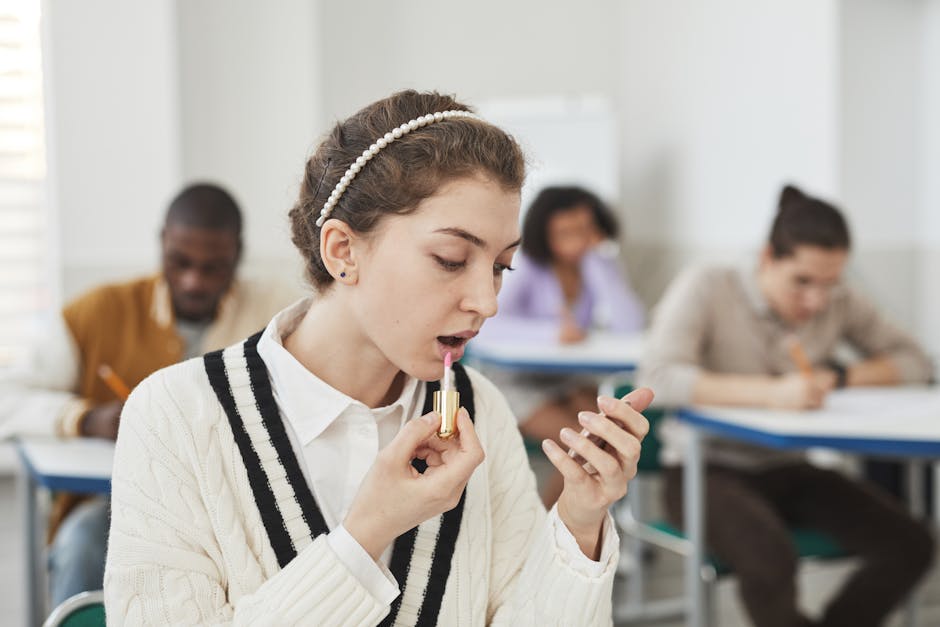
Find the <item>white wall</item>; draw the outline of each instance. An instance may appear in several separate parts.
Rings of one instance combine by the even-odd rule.
[[[275,273],[300,279],[300,261],[289,241],[286,214],[294,200],[308,150],[323,127],[318,92],[317,4],[301,0],[279,3],[278,10],[246,0],[236,1],[126,3],[115,0],[68,1],[48,0],[45,12],[51,137],[50,168],[55,184],[53,191],[62,251],[63,291],[67,299],[100,282],[154,271],[159,261],[157,236],[167,204],[183,184],[196,179],[216,181],[232,190],[246,213],[246,257],[241,271],[254,276]]]
[[[54,174],[54,188],[66,297],[95,283],[153,267],[156,260],[158,227],[168,195],[177,183],[180,173],[174,10],[170,2],[129,3],[118,0],[50,0],[44,4],[46,69],[50,74],[46,83],[52,104],[48,124],[54,143],[49,154],[50,169]]]
[[[859,244],[878,246],[910,245],[917,233],[918,157],[917,144],[920,126],[918,88],[921,78],[921,51],[920,22],[922,15],[922,2],[887,2],[883,0],[852,0],[843,3],[841,25],[842,92],[841,195]]]
[[[922,137],[920,147],[920,201],[919,232],[922,254],[919,293],[921,297],[919,328],[933,355],[940,356],[940,275],[940,0],[925,0],[923,20],[923,61],[921,77],[922,85],[920,96],[922,103],[920,114]]]
[[[919,96],[922,72],[922,2],[886,2],[882,0],[853,0],[842,4],[840,45],[841,67],[841,191],[839,202],[850,220],[854,241],[852,275],[884,308],[889,316],[913,333],[918,334],[920,255],[918,251],[921,111],[922,100]]]
[[[616,55],[617,25],[612,19],[618,0],[587,0],[576,2],[561,2],[480,0],[472,5],[419,0],[402,3],[383,0],[364,0],[356,2],[322,2],[321,50],[325,61],[322,83],[327,120],[345,117],[364,105],[401,88],[435,89],[472,103],[492,98],[513,98],[537,95],[611,94],[616,90],[618,59]]]
[[[197,2],[177,1],[178,10],[182,164],[183,180],[213,180],[232,190],[245,212],[246,257],[242,271],[255,275],[276,272],[288,261],[288,268],[300,267],[290,241],[286,214],[296,198],[307,154],[323,130],[319,90],[321,60],[319,54],[317,4],[306,0],[291,0],[278,3],[276,9],[267,4],[247,1],[207,0]]]
[[[721,0],[704,3],[662,0],[654,3],[628,2],[621,5],[619,36],[622,71],[619,90],[622,121],[624,200],[634,216],[632,234],[645,241],[668,242],[685,246],[717,246],[749,250],[765,236],[782,182],[795,181],[818,193],[831,194],[837,190],[837,15],[835,2],[811,0],[756,4],[747,0]]]
[[[701,3],[664,0],[660,2],[622,2],[618,16],[621,68],[618,96],[621,113],[622,183],[630,240],[625,248],[635,285],[648,304],[655,303],[681,266],[706,259],[740,262],[756,252],[767,233],[781,184],[792,180],[814,192],[830,195],[838,188],[838,116],[837,3],[813,0],[771,3],[725,0]]]

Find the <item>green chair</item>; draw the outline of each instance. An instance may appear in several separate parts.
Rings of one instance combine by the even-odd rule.
[[[684,597],[655,600],[647,599],[645,584],[644,548],[648,545],[667,550],[684,557],[691,553],[691,544],[680,530],[664,520],[651,520],[643,510],[649,483],[657,478],[662,469],[659,461],[661,444],[656,431],[668,414],[666,410],[654,408],[643,412],[650,424],[650,432],[643,441],[637,476],[631,482],[627,496],[615,505],[613,514],[618,527],[624,534],[621,556],[631,569],[626,582],[626,599],[615,610],[616,621],[665,619],[683,615],[687,610]],[[848,556],[837,544],[824,534],[808,529],[792,529],[792,538],[800,558],[831,559]],[[720,576],[732,574],[729,568],[713,557],[708,557],[701,570],[701,576],[706,585],[706,616],[712,617],[714,586]],[[600,387],[600,394],[620,398],[633,390],[632,373],[619,373],[606,377]]]
[[[43,627],[105,627],[105,616],[103,591],[99,591],[83,592],[70,597],[58,605],[52,612],[43,624]]]

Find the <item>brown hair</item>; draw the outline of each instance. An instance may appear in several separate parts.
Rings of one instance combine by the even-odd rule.
[[[778,205],[778,211],[771,228],[769,239],[772,255],[776,258],[788,257],[793,254],[798,245],[807,245],[832,250],[848,250],[850,246],[850,236],[848,226],[841,212],[831,204],[805,194],[795,186],[787,185],[782,189]]]
[[[421,201],[433,195],[444,183],[457,178],[479,174],[486,175],[506,190],[519,191],[524,181],[524,159],[520,148],[513,138],[495,126],[471,118],[452,118],[422,127],[389,144],[365,165],[345,191],[329,217],[342,220],[358,233],[371,233],[385,215],[401,215],[413,212]],[[320,258],[319,229],[315,224],[321,209],[344,172],[370,145],[386,133],[406,122],[429,113],[471,109],[453,98],[433,92],[422,93],[410,90],[399,92],[365,107],[346,120],[336,124],[306,164],[298,200],[289,213],[293,242],[304,257],[308,277],[317,290],[326,287],[334,281]]]

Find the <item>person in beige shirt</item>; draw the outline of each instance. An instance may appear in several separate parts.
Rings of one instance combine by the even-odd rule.
[[[637,382],[655,389],[659,403],[670,407],[690,403],[805,409],[821,407],[828,392],[837,387],[925,383],[933,376],[928,358],[909,336],[886,320],[867,299],[842,281],[850,247],[849,231],[841,212],[789,185],[783,190],[771,232],[756,267],[705,267],[686,270],[672,283],[655,311]],[[710,550],[737,573],[743,603],[756,626],[828,625],[878,625],[923,576],[934,557],[934,542],[926,526],[910,517],[899,503],[874,487],[807,463],[800,455],[716,439],[706,447],[706,538]],[[811,621],[799,611],[794,578],[797,558],[786,528],[790,526],[810,527],[831,535],[844,548],[861,557],[860,566],[830,602],[818,624]],[[682,462],[685,427],[668,420],[659,430],[666,473],[665,500],[667,514],[675,524],[682,524]],[[800,371],[790,354],[793,341],[799,341],[812,365],[812,375]],[[846,366],[834,361],[836,347],[847,342],[860,357]]]

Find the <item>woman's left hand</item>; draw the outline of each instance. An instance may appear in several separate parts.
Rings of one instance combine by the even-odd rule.
[[[649,424],[640,412],[646,409],[653,400],[653,392],[647,388],[639,388],[620,400],[608,397],[600,397],[597,402],[601,413],[583,411],[578,414],[579,422],[591,435],[584,435],[566,427],[560,434],[562,442],[588,463],[579,463],[554,441],[547,439],[542,442],[543,449],[551,462],[564,477],[564,488],[557,505],[559,517],[572,533],[585,555],[597,560],[601,528],[609,507],[626,494],[628,481],[636,474],[642,441],[649,429]]]

